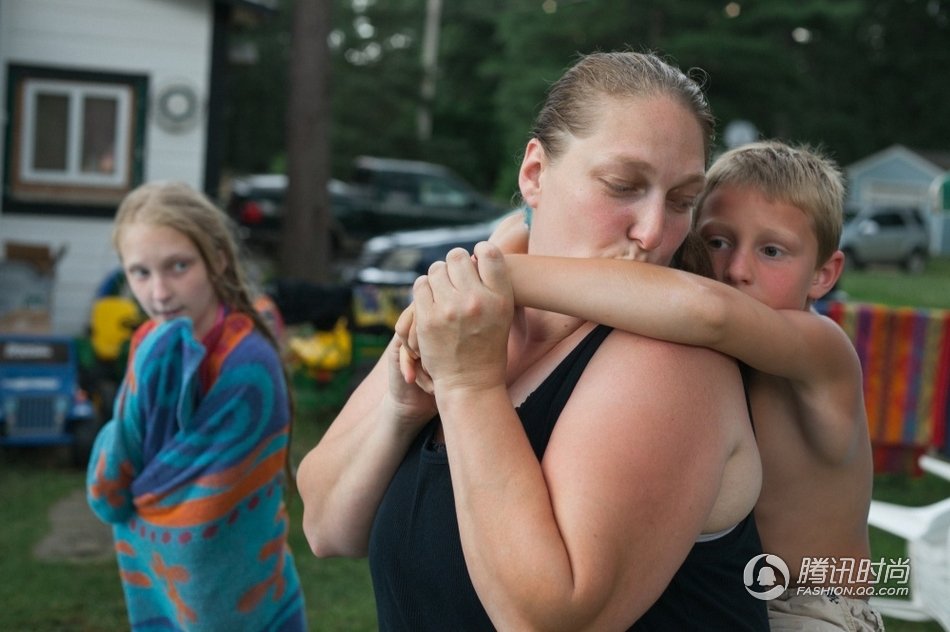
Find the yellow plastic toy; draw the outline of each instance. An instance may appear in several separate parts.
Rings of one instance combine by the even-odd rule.
[[[90,321],[90,341],[97,358],[102,361],[113,361],[118,359],[123,350],[123,346],[130,338],[136,327],[143,321],[143,317],[136,303],[133,299],[120,296],[106,296],[96,300],[92,307]]]
[[[329,331],[317,331],[306,337],[290,337],[289,348],[295,359],[313,377],[321,381],[326,381],[332,373],[347,367],[351,364],[353,355],[353,342],[352,335],[348,328],[347,318],[342,317],[337,320],[333,329]]]

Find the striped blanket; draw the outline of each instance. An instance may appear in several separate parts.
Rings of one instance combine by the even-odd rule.
[[[930,449],[948,451],[948,423],[950,419],[950,311],[831,301],[816,303],[816,310],[828,316],[841,326],[854,343],[864,371],[864,394],[877,472],[920,474],[916,457]]]
[[[104,426],[95,443],[87,475],[87,495],[90,506],[100,519],[113,525],[116,552],[132,630],[304,630],[303,594],[287,541],[288,519],[283,500],[283,471],[288,445],[289,406],[279,357],[244,314],[228,314],[204,340],[208,350],[193,337],[190,320],[180,319],[156,326],[150,321],[136,332],[128,373],[116,403],[114,419]]]

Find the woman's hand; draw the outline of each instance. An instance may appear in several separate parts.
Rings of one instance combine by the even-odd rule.
[[[406,377],[407,373],[402,369],[403,365],[418,364],[418,359],[415,360],[397,335],[386,350],[388,357],[388,390],[397,421],[403,425],[412,427],[416,430],[421,429],[437,412],[434,396],[432,394],[431,383],[427,384],[425,377],[417,380],[418,375],[425,375],[421,369],[416,369]],[[428,388],[421,386],[426,384]]]
[[[428,275],[418,278],[414,286],[414,324],[422,367],[430,375],[436,393],[441,388],[479,389],[506,383],[507,341],[514,310],[512,290],[503,256],[496,246],[488,242],[476,244],[473,258],[463,249],[454,249],[446,256],[446,261],[433,264]],[[411,325],[405,332],[411,340]]]

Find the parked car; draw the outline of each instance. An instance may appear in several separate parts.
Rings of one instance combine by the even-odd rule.
[[[350,275],[353,297],[354,324],[358,328],[393,328],[399,315],[411,301],[413,284],[417,277],[427,272],[431,264],[444,258],[452,248],[461,247],[471,252],[477,242],[488,240],[504,213],[491,220],[474,224],[410,231],[401,231],[372,238],[365,242],[356,267]]]
[[[847,216],[841,239],[840,246],[846,257],[845,265],[859,270],[870,264],[882,264],[899,265],[911,273],[920,273],[925,269],[928,257],[930,239],[927,219],[919,209],[911,207],[885,206],[862,209]]]
[[[244,237],[254,245],[274,246],[280,238],[280,223],[288,180],[285,174],[253,174],[235,178],[231,185],[231,192],[226,205],[226,211],[240,226]],[[347,218],[353,212],[356,195],[348,184],[332,178],[327,185],[331,214],[330,237],[332,247],[336,253],[351,246],[344,224],[350,222]]]
[[[331,241],[336,251],[347,250],[371,237],[395,231],[440,226],[470,224],[495,218],[504,210],[445,166],[426,162],[362,156],[354,161],[352,182],[331,179],[328,184],[331,212]],[[229,212],[245,230],[246,237],[252,242],[274,242],[278,238],[287,184],[286,176],[278,174],[259,174],[235,179],[231,197],[226,206]]]
[[[347,230],[356,235],[366,238],[396,231],[445,226],[467,225],[494,219],[505,210],[477,191],[467,182],[447,167],[427,162],[362,156],[355,160],[351,185],[357,192],[356,211],[349,219]]]

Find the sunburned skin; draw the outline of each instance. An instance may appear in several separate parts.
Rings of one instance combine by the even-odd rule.
[[[809,220],[798,207],[766,198],[750,189],[724,186],[709,195],[696,223],[699,233],[709,245],[715,274],[722,283],[655,266],[560,258],[507,256],[517,303],[557,311],[676,342],[710,346],[739,359],[751,367],[745,378],[757,441],[763,462],[763,487],[754,511],[765,551],[782,557],[792,573],[791,584],[814,582],[815,577],[799,577],[805,559],[827,558],[868,560],[870,552],[866,523],[873,477],[860,365],[852,344],[836,324],[810,310],[810,303],[832,287],[841,255],[832,256],[830,273],[824,268],[815,269],[817,245]],[[498,228],[498,238],[514,246],[528,234],[510,217]],[[410,353],[403,365],[407,379],[413,377]]]

